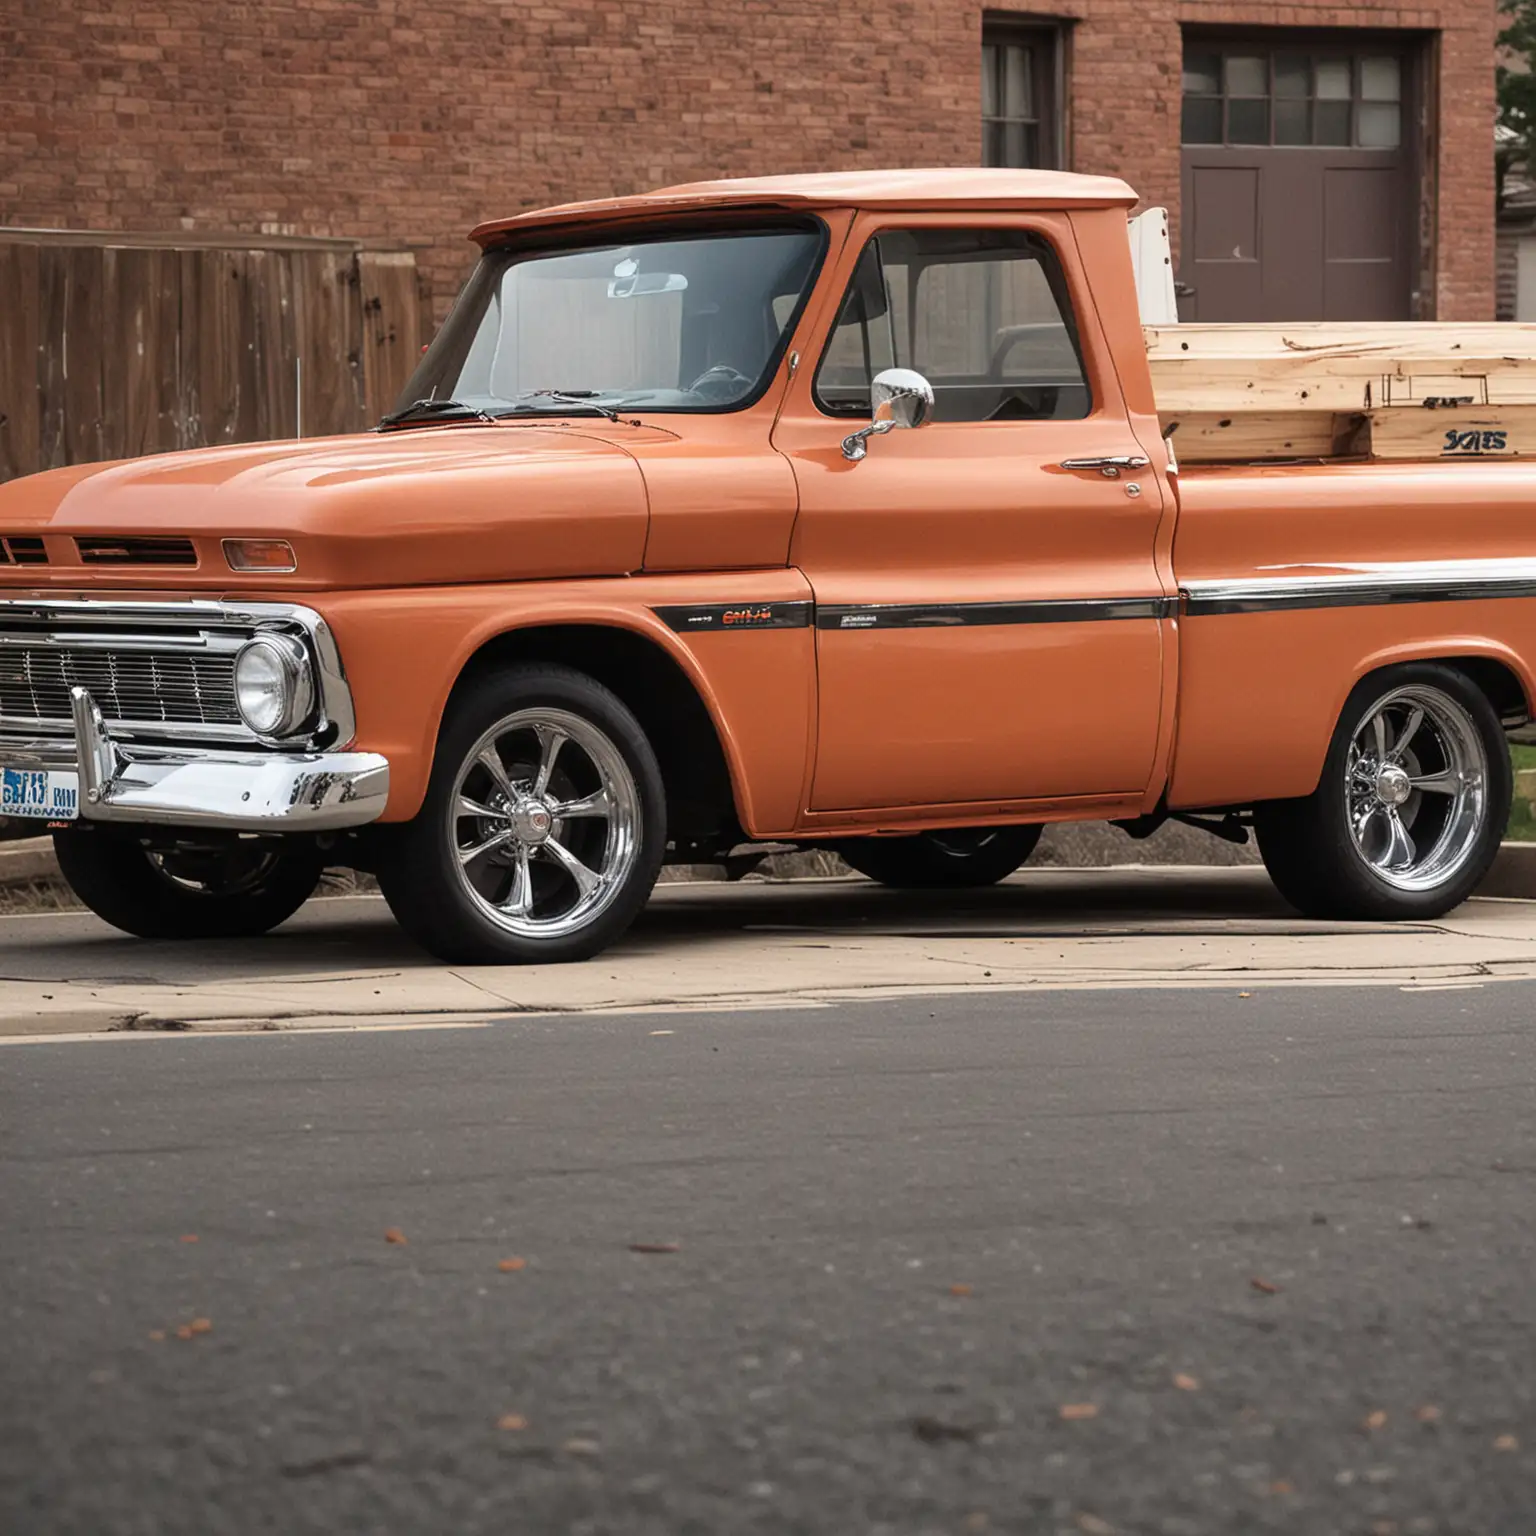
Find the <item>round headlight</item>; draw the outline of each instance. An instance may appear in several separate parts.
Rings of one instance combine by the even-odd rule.
[[[236,705],[246,726],[258,735],[268,737],[288,735],[306,723],[313,709],[314,687],[308,655],[301,643],[286,634],[263,634],[250,641],[237,656],[234,672]]]

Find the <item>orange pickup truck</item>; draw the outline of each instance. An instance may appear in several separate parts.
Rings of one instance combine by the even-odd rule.
[[[1108,820],[1144,834],[1172,816],[1243,840],[1251,825],[1277,887],[1305,913],[1362,918],[1433,916],[1465,898],[1493,859],[1512,791],[1504,729],[1528,720],[1536,693],[1536,476],[1519,462],[1203,465],[1179,471],[1159,423],[1126,228],[1135,195],[1119,181],[1025,171],[869,172],[722,182],[532,213],[479,227],[480,264],[393,413],[366,436],[217,448],[48,472],[0,487],[0,813],[47,820],[66,876],[85,904],[130,933],[178,938],[263,932],[292,914],[329,864],[373,871],[403,928],[438,956],[469,963],[580,959],[614,941],[642,908],[664,862],[716,862],[754,842],[837,849],[855,869],[891,885],[940,888],[995,882],[1023,864],[1047,821]]]

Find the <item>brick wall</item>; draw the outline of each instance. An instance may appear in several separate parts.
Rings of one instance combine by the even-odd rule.
[[[402,239],[418,244],[442,311],[471,259],[462,235],[480,218],[579,196],[596,196],[706,176],[862,166],[976,164],[980,151],[978,54],[983,7],[974,0],[894,0],[881,8],[816,0],[741,0],[732,6],[673,0],[568,0],[565,4],[488,0],[141,0],[5,0],[0,34],[0,224],[299,233]],[[1491,148],[1494,0],[1446,0],[1422,6],[1220,3],[1209,0],[1033,0],[1018,10],[1073,18],[1072,156],[1075,169],[1121,173],[1149,199],[1178,209],[1181,24],[1392,27],[1442,32],[1442,113],[1434,284],[1442,318],[1490,317],[1495,302]]]

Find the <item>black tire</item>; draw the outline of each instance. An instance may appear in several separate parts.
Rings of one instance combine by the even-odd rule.
[[[440,732],[427,794],[419,814],[381,840],[377,875],[384,895],[401,926],[421,946],[448,963],[548,963],[584,960],[621,937],[646,903],[661,867],[667,835],[664,785],[654,752],[633,713],[615,694],[585,674],[556,664],[527,664],[480,677],[461,687],[451,702]],[[586,767],[604,784],[605,761],[622,805],[594,831],[588,823],[548,818],[538,845],[513,832],[513,806],[505,789],[516,790],[519,805],[575,804],[555,793],[532,799],[534,765],[519,757],[521,732],[533,737],[533,727],[514,728],[495,740],[503,778],[483,777],[472,799],[498,814],[467,823],[473,835],[461,846],[460,779],[476,773],[477,745],[507,722],[528,717],[576,721],[596,756],[578,743],[575,765],[562,747],[551,779]],[[579,886],[547,845],[585,836],[584,862],[603,863],[600,904],[581,919]],[[514,892],[521,857],[532,902],[525,915],[497,920],[486,911],[505,869],[506,895]],[[502,846],[474,862],[473,876],[460,873],[460,852],[475,848],[475,829],[508,834]],[[548,915],[572,894],[571,931],[540,932],[560,920]],[[565,794],[582,795],[581,783],[572,779]],[[510,931],[503,921],[520,923],[525,931]],[[463,778],[466,796],[474,780]]]
[[[1434,663],[1416,663],[1390,668],[1362,680],[1349,696],[1334,734],[1316,791],[1304,798],[1256,805],[1254,816],[1260,850],[1269,874],[1285,900],[1310,917],[1358,920],[1433,919],[1455,908],[1473,892],[1492,863],[1509,816],[1513,775],[1502,725],[1489,700],[1466,675],[1452,667]],[[1415,791],[1398,811],[1423,866],[1422,888],[1404,889],[1366,855],[1351,828],[1350,749],[1358,733],[1368,730],[1379,705],[1400,690],[1411,690],[1419,701],[1437,698],[1448,703],[1447,719],[1470,726],[1469,742],[1481,750],[1482,801],[1457,814],[1461,801],[1447,798],[1443,812],[1435,803],[1442,797]],[[1422,748],[1428,763],[1407,758],[1404,773],[1433,778],[1443,752],[1434,730]],[[1380,816],[1369,789],[1356,787],[1357,804]],[[1446,844],[1444,878],[1437,878],[1434,854]],[[1368,756],[1360,776],[1368,782],[1374,769]],[[1404,864],[1399,878],[1413,876],[1414,865]],[[1422,828],[1415,818],[1423,814],[1430,819]]]
[[[54,845],[60,869],[73,892],[93,913],[120,930],[146,939],[212,939],[252,937],[266,933],[291,917],[315,891],[325,867],[321,854],[308,846],[273,852],[270,846],[239,840],[213,849],[151,852],[134,836],[116,828],[76,827],[54,833]]]
[[[909,889],[973,888],[996,884],[1017,870],[1030,857],[1043,831],[1039,825],[930,831],[913,836],[859,838],[842,843],[837,850],[852,869],[886,886]]]

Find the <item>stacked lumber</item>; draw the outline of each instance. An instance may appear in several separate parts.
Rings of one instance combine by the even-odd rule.
[[[1343,458],[1382,460],[1508,458],[1536,455],[1536,325],[1421,323],[1413,324],[1175,325],[1144,328],[1158,410],[1181,463]]]

